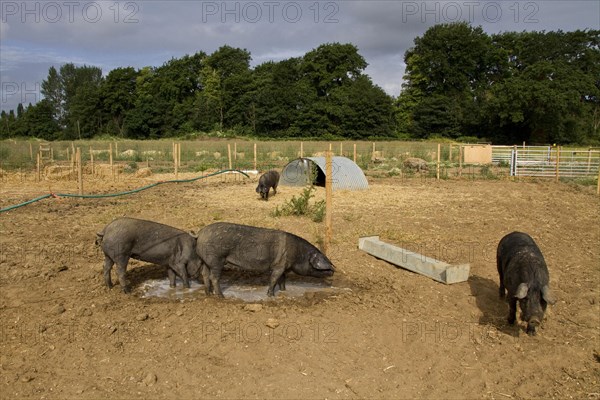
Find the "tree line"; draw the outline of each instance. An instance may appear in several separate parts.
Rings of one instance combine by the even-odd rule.
[[[201,51],[165,62],[162,66],[137,69],[130,67],[116,68],[104,76],[99,67],[68,64],[51,68],[41,85],[43,100],[0,114],[0,138],[30,136],[49,140],[88,138],[106,134],[123,138],[148,139],[186,135],[228,133],[259,138],[386,139],[420,139],[439,138],[481,140],[510,144],[522,142],[600,144],[600,30],[581,30],[570,32],[509,32],[491,35],[466,23],[433,25],[405,54],[406,70],[402,90],[398,97],[389,96],[364,73],[368,63],[353,44],[328,43],[297,57],[250,67],[251,54],[248,50],[224,46],[209,55]]]

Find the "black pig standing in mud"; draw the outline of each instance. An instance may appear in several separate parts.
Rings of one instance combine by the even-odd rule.
[[[205,227],[198,232],[196,250],[200,258],[210,271],[210,280],[205,279],[206,294],[210,294],[212,286],[216,295],[223,297],[219,282],[222,270],[227,265],[248,271],[261,272],[271,270],[270,280],[267,295],[273,297],[275,290],[275,285],[279,284],[280,290],[285,290],[285,276],[287,272],[292,271],[300,275],[318,277],[325,277],[332,276],[335,270],[331,261],[314,246],[304,239],[290,233],[282,231],[223,222],[218,222]]]
[[[512,232],[501,239],[497,251],[497,267],[500,279],[499,292],[500,298],[504,298],[507,289],[509,308],[508,323],[512,325],[516,319],[517,299],[521,309],[521,320],[527,322],[527,333],[535,336],[537,328],[543,319],[547,305],[556,303],[549,289],[549,273],[543,255],[535,242],[528,234],[520,232]]]
[[[96,244],[100,246],[105,255],[103,272],[106,285],[112,289],[111,272],[112,267],[116,262],[117,272],[122,289],[126,293],[131,290],[125,277],[127,265],[130,258],[165,266],[166,265],[171,287],[175,287],[175,274],[183,280],[184,287],[190,288],[189,277],[197,278],[201,269],[203,274],[209,274],[207,270],[202,268],[202,263],[195,250],[195,238],[190,233],[167,225],[145,220],[123,217],[115,220],[108,224],[102,231],[97,233]]]
[[[276,191],[280,177],[280,174],[274,170],[270,170],[264,174],[259,178],[259,182],[257,187],[256,192],[260,194],[261,198],[262,198],[268,201],[268,197],[270,188],[272,187],[274,194],[278,193]]]

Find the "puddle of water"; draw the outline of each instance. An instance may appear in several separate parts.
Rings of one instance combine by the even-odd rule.
[[[184,288],[181,281],[177,279],[175,288],[170,288],[168,279],[150,280],[144,282],[140,288],[142,298],[158,297],[176,300],[185,300],[206,297],[204,285],[192,280],[189,289]],[[267,285],[263,284],[253,284],[249,282],[245,284],[238,284],[222,279],[221,286],[225,298],[234,298],[247,302],[251,302],[268,300],[267,291]],[[301,297],[310,292],[335,292],[343,289],[334,287],[323,281],[311,281],[311,282],[291,280],[288,278],[285,291],[280,291],[276,286],[275,297],[282,295],[288,297]]]

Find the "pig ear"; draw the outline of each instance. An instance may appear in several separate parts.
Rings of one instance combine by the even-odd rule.
[[[550,290],[549,286],[548,285],[544,285],[542,288],[542,296],[545,301],[549,304],[553,305],[556,301]]]
[[[523,299],[528,296],[527,295],[528,291],[528,287],[527,283],[521,283],[518,287],[516,292],[515,297],[519,299]]]

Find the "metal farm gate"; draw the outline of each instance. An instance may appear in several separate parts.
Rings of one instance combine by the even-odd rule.
[[[514,146],[510,155],[510,176],[517,176],[550,177],[556,178],[561,177],[593,177],[598,176],[600,165],[600,151],[589,149],[561,149],[560,147],[546,146],[538,146],[518,147]]]

